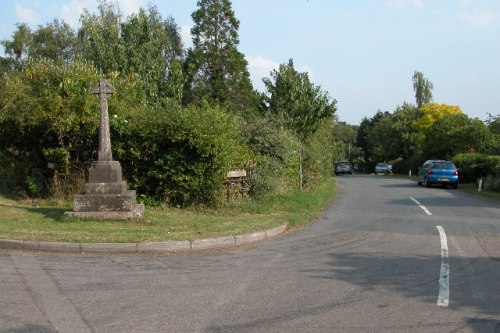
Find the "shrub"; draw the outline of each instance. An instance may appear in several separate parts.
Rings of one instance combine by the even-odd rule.
[[[232,168],[243,167],[251,158],[250,150],[245,146],[235,118],[222,109],[205,104],[200,107],[183,108],[174,103],[153,107],[146,106],[132,114],[129,118],[121,120],[119,116],[114,117],[112,129],[114,137],[116,157],[121,161],[125,174],[136,189],[143,195],[156,197],[173,205],[182,206],[194,204],[215,204],[221,197],[227,171]]]
[[[263,118],[256,118],[246,122],[241,122],[242,130],[248,144],[254,155],[254,161],[255,167],[250,178],[251,194],[257,197],[261,197],[271,193],[278,193],[285,192],[292,188],[296,188],[298,181],[299,160],[298,153],[300,145],[296,137],[283,127],[279,119],[262,117]]]
[[[465,182],[471,182],[476,180],[477,178],[490,176],[499,177],[500,175],[497,170],[500,163],[500,156],[495,155],[491,155],[476,153],[466,153],[462,154],[455,155],[453,159],[459,169],[460,179]]]

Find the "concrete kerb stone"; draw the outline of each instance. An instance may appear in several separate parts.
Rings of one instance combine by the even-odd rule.
[[[24,242],[23,248],[31,250],[50,251],[58,251],[77,252],[81,252],[81,243],[47,242]]]
[[[264,240],[278,235],[284,232],[288,226],[288,222],[278,227],[265,231],[233,236],[226,236],[208,239],[177,241],[154,242],[134,243],[85,243],[51,242],[43,242],[12,240],[4,240],[0,239],[0,249],[23,249],[30,250],[70,252],[126,253],[149,252],[188,252],[234,246]]]
[[[236,245],[240,245],[254,242],[264,240],[267,238],[265,230],[261,232],[256,232],[248,234],[236,236],[235,235]]]
[[[138,243],[138,249],[137,247],[138,252],[176,252],[178,251],[183,252],[191,250],[191,241],[187,240],[182,241],[176,241],[154,242],[150,242]]]
[[[235,236],[223,236],[225,237],[220,237],[208,239],[203,239],[193,240],[191,243],[191,249],[194,250],[203,250],[216,248],[228,246],[232,246],[236,245]]]
[[[0,240],[0,248],[5,249],[22,249],[23,247],[23,241],[15,240]]]
[[[288,223],[286,223],[282,225],[272,229],[265,231],[266,237],[269,238],[274,237],[281,234],[285,232],[285,231],[288,227]]]
[[[81,243],[81,252],[106,252],[104,253],[111,252],[137,252],[138,247],[138,243]]]

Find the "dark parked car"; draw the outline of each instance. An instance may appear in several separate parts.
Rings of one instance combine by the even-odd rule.
[[[349,162],[336,162],[335,165],[335,173],[336,175],[343,174],[352,174],[352,171],[351,166]]]
[[[382,173],[387,174],[392,173],[392,165],[385,163],[377,163],[375,167],[375,175]]]
[[[417,184],[420,185],[424,184],[424,186],[429,187],[434,184],[440,184],[445,187],[449,185],[455,189],[458,187],[459,178],[458,174],[458,170],[455,165],[452,161],[440,160],[428,160],[419,169],[417,177]]]

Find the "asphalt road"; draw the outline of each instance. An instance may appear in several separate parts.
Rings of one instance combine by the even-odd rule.
[[[498,202],[478,198],[450,189],[420,187],[406,179],[369,175],[338,176],[339,194],[316,222],[302,229],[244,248],[176,256],[65,254],[0,251],[0,332],[449,332],[500,332],[500,206]]]

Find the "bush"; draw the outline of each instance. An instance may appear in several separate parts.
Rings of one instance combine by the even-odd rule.
[[[334,148],[333,144],[334,140],[331,120],[324,120],[320,125],[317,131],[306,139],[304,150],[304,181],[305,185],[313,184],[329,176],[333,175],[334,157],[333,158]]]
[[[465,153],[461,154],[455,155],[453,159],[459,169],[459,173],[461,181],[466,182],[472,182],[479,178],[484,177],[491,176],[496,177],[500,177],[498,170],[500,163],[500,156],[495,155],[491,155],[476,153]]]
[[[298,181],[299,160],[298,153],[300,145],[295,136],[288,131],[284,129],[279,119],[262,117],[254,119],[250,121],[242,123],[242,129],[248,145],[253,152],[255,160],[253,162],[255,166],[250,178],[251,194],[257,197],[261,197],[273,193],[281,193],[297,187]]]
[[[252,157],[244,143],[235,118],[223,110],[206,104],[201,107],[183,108],[174,103],[153,108],[146,106],[132,114],[127,120],[112,116],[113,120],[112,133],[116,158],[122,163],[124,174],[140,194],[155,197],[177,206],[183,206],[195,204],[215,204],[221,197],[227,170],[244,167]]]

